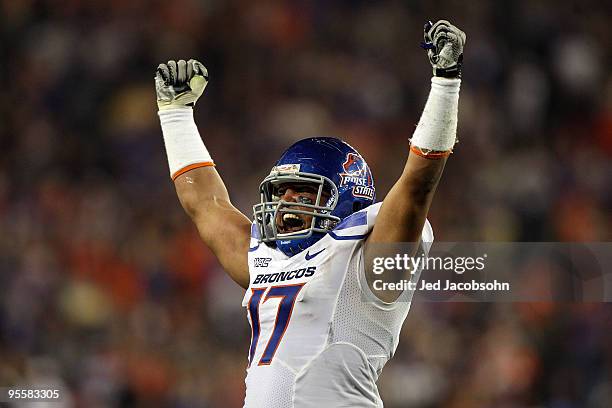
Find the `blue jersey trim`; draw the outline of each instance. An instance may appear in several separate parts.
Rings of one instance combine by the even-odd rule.
[[[334,230],[340,230],[358,226],[367,225],[367,211],[362,211],[364,212],[359,212],[351,215],[341,222]]]
[[[260,236],[259,235],[259,231],[258,227],[254,222],[251,226],[251,237],[259,240]]]
[[[253,247],[249,247],[249,248],[248,252],[252,252],[256,251],[259,247],[259,243],[257,246]]]
[[[336,234],[332,231],[330,231],[329,234],[333,239],[338,240],[359,240],[365,238],[368,234],[357,235],[341,236]]]

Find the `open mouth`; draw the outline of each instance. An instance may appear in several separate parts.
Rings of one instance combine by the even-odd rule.
[[[278,216],[281,222],[277,222],[278,232],[281,233],[291,233],[299,231],[305,229],[306,221],[299,215],[288,213],[283,213]]]

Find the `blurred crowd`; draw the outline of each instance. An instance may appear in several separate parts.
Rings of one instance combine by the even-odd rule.
[[[560,2],[550,0],[492,1],[248,1],[0,0],[0,74],[3,86],[0,101],[0,385],[49,384],[64,388],[64,400],[54,407],[241,407],[250,331],[240,302],[243,291],[225,276],[178,203],[169,175],[156,111],[153,76],[158,63],[172,59],[198,57],[209,69],[210,83],[196,110],[197,124],[237,207],[249,216],[258,197],[257,186],[284,149],[295,140],[312,135],[334,135],[345,139],[363,154],[373,171],[381,200],[402,170],[411,136],[428,93],[431,69],[420,46],[424,21],[448,17],[467,33],[459,125],[459,142],[448,164],[429,217],[439,241],[610,241],[612,192],[612,97],[610,4],[593,0]],[[405,324],[399,349],[378,381],[388,408],[413,407],[608,407],[612,405],[612,304],[427,303],[414,305]]]

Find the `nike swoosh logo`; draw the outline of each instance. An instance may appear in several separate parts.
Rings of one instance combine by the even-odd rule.
[[[311,255],[308,250],[306,254],[305,256],[306,261],[307,260],[311,260],[312,259],[318,255],[326,249],[327,248],[323,248],[323,249]]]

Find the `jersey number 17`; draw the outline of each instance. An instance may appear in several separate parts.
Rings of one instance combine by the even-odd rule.
[[[251,320],[252,336],[249,354],[249,366],[251,365],[260,335],[259,308],[263,295],[267,291],[266,295],[263,302],[276,297],[281,298],[277,311],[274,327],[272,334],[260,359],[258,365],[270,365],[273,357],[288,326],[297,296],[305,283],[281,286],[273,286],[269,288],[263,288],[251,289],[252,293],[248,305],[248,312]]]

